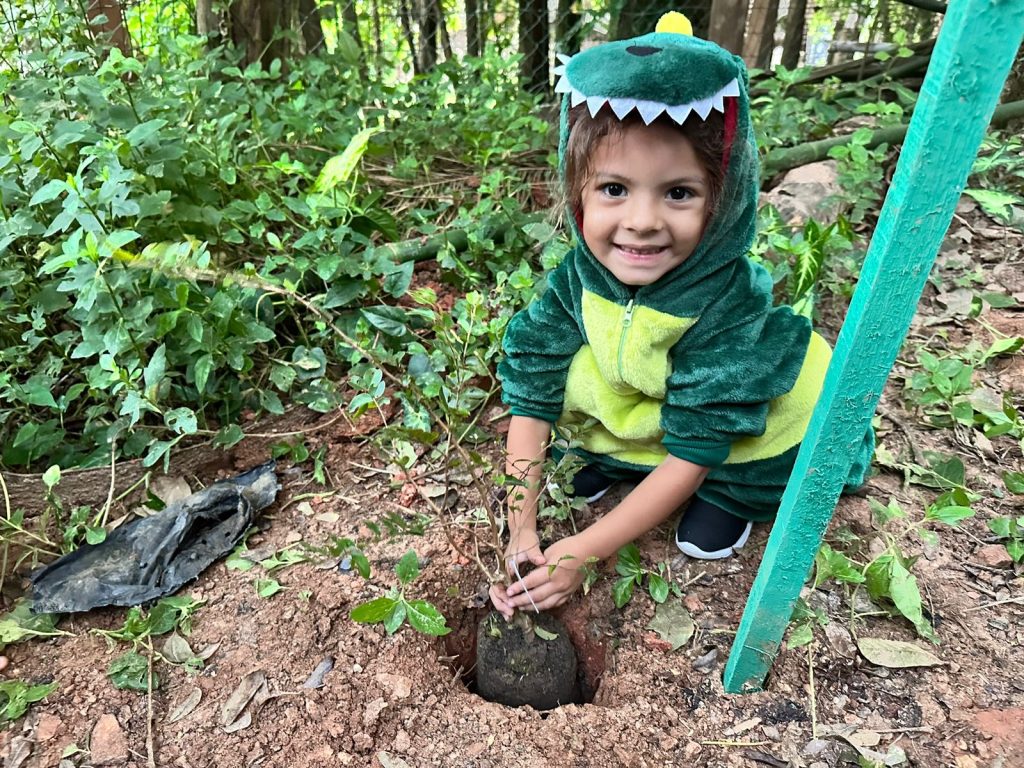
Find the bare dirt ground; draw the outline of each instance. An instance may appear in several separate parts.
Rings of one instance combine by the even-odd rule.
[[[888,763],[934,768],[1018,768],[1024,765],[1024,579],[994,544],[985,521],[996,515],[1022,514],[1021,496],[998,498],[1001,471],[1023,469],[1019,445],[1007,438],[980,440],[969,433],[930,429],[904,405],[902,363],[893,374],[880,407],[879,442],[897,462],[909,460],[916,449],[958,454],[967,466],[967,485],[983,496],[961,529],[941,528],[937,547],[911,543],[918,583],[942,644],[932,649],[944,663],[933,668],[889,669],[868,663],[857,651],[852,637],[885,637],[928,646],[905,621],[874,615],[852,623],[848,589],[829,581],[807,599],[830,618],[809,646],[782,650],[761,694],[725,695],[720,676],[770,529],[760,525],[743,553],[727,561],[695,562],[673,550],[668,526],[639,542],[646,563],[668,562],[698,629],[689,643],[673,653],[647,627],[656,606],[646,595],[638,595],[621,611],[613,606],[608,578],[564,608],[563,615],[600,679],[594,702],[542,713],[488,703],[469,691],[456,674],[481,611],[483,582],[433,527],[422,535],[375,539],[366,524],[394,513],[409,521],[426,510],[420,498],[395,481],[374,449],[346,429],[306,426],[308,446],[328,445],[329,488],[313,484],[310,464],[281,468],[282,492],[247,545],[270,552],[292,544],[324,545],[332,535],[358,539],[374,567],[370,582],[330,563],[306,562],[274,573],[285,589],[268,599],[256,595],[256,571],[240,572],[217,563],[181,592],[203,599],[188,640],[194,649],[218,645],[198,674],[158,664],[163,683],[153,694],[116,690],[104,674],[111,660],[123,652],[89,630],[120,626],[125,610],[107,609],[65,618],[59,626],[75,636],[10,645],[4,677],[57,682],[58,689],[0,735],[4,767],[119,765],[160,767],[404,766],[802,766],[818,768],[859,764],[852,741],[881,755],[906,754]],[[1016,298],[1017,306],[985,311],[984,323],[1005,334],[1024,335],[1024,238],[966,210],[953,228],[915,322],[903,361],[922,343],[939,350],[992,340],[986,327],[957,313],[967,290],[999,290]],[[409,595],[434,601],[456,630],[447,640],[353,623],[348,614],[357,604],[381,595],[396,582],[393,565],[411,546],[425,566]],[[900,471],[880,466],[864,492],[883,503],[895,498],[917,520],[936,492],[907,482]],[[874,528],[866,496],[843,498],[828,535],[834,542],[854,534],[866,542]],[[1009,393],[1024,409],[1024,357],[991,361],[975,381]],[[222,708],[245,677],[266,684],[249,706],[252,724],[228,734],[222,725]],[[230,456],[236,470],[267,459],[266,448],[243,445]],[[325,658],[334,664],[317,689],[303,685]],[[612,506],[614,495],[585,512],[581,525]],[[172,723],[182,702],[200,695],[198,705]]]

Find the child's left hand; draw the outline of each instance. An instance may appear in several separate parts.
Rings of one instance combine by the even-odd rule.
[[[555,543],[543,553],[547,564],[538,567],[523,577],[522,582],[516,581],[507,590],[507,605],[514,608],[531,611],[535,605],[540,610],[547,610],[566,602],[581,585],[586,575],[581,569],[590,555],[583,550],[582,543],[578,536],[570,536]],[[529,591],[529,598],[524,591],[524,585]]]

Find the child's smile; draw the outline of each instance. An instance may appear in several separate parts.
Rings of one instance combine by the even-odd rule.
[[[708,190],[707,176],[689,140],[676,129],[656,123],[650,126],[632,124],[625,127],[621,135],[602,140],[592,158],[589,177],[582,194],[583,223],[582,232],[587,246],[598,260],[623,284],[633,286],[651,284],[685,261],[697,247],[704,229]]]

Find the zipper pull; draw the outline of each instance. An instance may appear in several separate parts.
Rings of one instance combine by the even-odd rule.
[[[625,314],[623,318],[622,324],[624,328],[628,328],[631,324],[632,320],[632,316],[634,308],[634,300],[630,299],[625,309]]]

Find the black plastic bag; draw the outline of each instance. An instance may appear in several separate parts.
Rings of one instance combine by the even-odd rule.
[[[172,593],[234,547],[250,527],[257,513],[274,502],[280,486],[274,472],[275,462],[271,461],[238,476],[218,482],[179,501],[148,517],[131,521],[114,530],[99,545],[85,545],[32,574],[33,612],[79,612],[102,606],[135,606]]]

